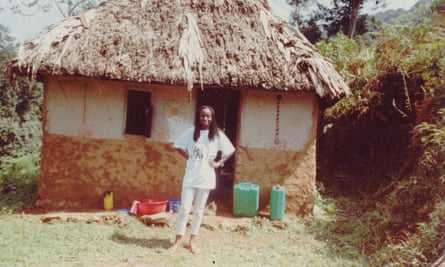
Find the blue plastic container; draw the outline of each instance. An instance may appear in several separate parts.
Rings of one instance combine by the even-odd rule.
[[[284,187],[279,185],[274,185],[271,190],[270,201],[270,219],[273,220],[278,220],[282,221],[284,219],[285,213],[285,189]]]
[[[181,206],[181,201],[178,199],[170,199],[169,202],[169,211],[172,213],[177,213],[179,212],[180,204]]]
[[[257,184],[247,183],[239,183],[234,186],[233,199],[233,216],[253,217],[257,215],[259,206],[259,187]]]

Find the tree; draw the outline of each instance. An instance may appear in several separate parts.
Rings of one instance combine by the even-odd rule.
[[[17,80],[15,85],[9,85],[3,71],[0,74],[0,162],[5,162],[4,157],[16,157],[27,154],[37,153],[40,145],[41,127],[41,114],[42,92],[41,84],[22,79]],[[0,69],[4,70],[9,61],[13,59],[16,55],[17,44],[15,44],[15,39],[9,36],[9,29],[0,24]]]
[[[364,20],[365,22],[366,15],[359,15],[364,4],[367,0],[332,0],[332,6],[326,6],[320,2],[326,2],[324,1],[316,1],[314,7],[314,2],[310,2],[307,0],[288,0],[288,4],[297,6],[296,10],[293,12],[292,17],[293,22],[299,25],[303,33],[309,33],[318,28],[318,31],[323,32],[326,37],[334,36],[338,33],[344,33],[351,39],[357,32],[362,33],[365,29]],[[384,0],[373,0],[377,6],[383,3]],[[321,39],[320,38],[310,41],[315,42]]]
[[[63,17],[72,16],[96,6],[102,1],[100,0],[18,0],[6,0],[8,1],[4,8],[9,9],[19,14],[24,15],[33,15],[40,12],[47,12],[56,7]]]

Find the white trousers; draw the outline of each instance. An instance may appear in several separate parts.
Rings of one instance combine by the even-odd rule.
[[[193,215],[191,227],[191,234],[196,236],[199,231],[205,207],[210,190],[190,187],[183,187],[182,191],[181,200],[181,204],[178,215],[176,225],[176,235],[184,235],[186,229],[188,217],[193,206]]]

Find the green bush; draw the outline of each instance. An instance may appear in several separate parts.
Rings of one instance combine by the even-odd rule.
[[[39,166],[39,157],[34,155],[27,156],[23,156],[19,158],[5,157],[1,157],[0,174],[0,205],[2,208],[1,213],[10,213],[16,211],[18,211],[31,206],[35,203],[37,194],[37,188],[40,164]]]
[[[41,145],[41,139],[42,135],[41,130],[41,122],[38,120],[30,120],[22,122],[18,121],[12,117],[2,117],[0,120],[0,157],[20,157],[31,154],[39,153]]]
[[[0,204],[1,208],[0,212],[11,212],[19,210],[31,205],[35,202],[37,187],[37,183],[39,168],[39,157],[42,133],[42,96],[43,88],[42,84],[24,79],[18,79],[13,85],[8,83],[4,72],[0,72]],[[0,69],[4,70],[9,62],[16,56],[16,51],[18,47],[13,38],[9,36],[9,29],[0,24]]]
[[[382,26],[377,34],[372,34],[373,43],[362,43],[359,38],[347,41],[343,35],[317,46],[330,58],[348,81],[353,94],[326,108],[323,113],[318,141],[319,149],[318,176],[339,200],[348,193],[354,193],[353,200],[361,204],[351,205],[353,201],[339,201],[338,207],[346,213],[346,221],[336,223],[337,231],[352,236],[347,244],[356,247],[361,245],[371,266],[428,266],[444,253],[445,152],[445,34],[444,30],[445,0],[435,0],[432,8],[422,7],[414,14],[399,20],[394,24]],[[352,210],[347,206],[354,206],[358,211]]]
[[[371,265],[376,266],[430,266],[434,261],[436,259],[440,257],[445,249],[445,199],[441,199],[436,206],[433,211],[429,216],[429,221],[418,223],[416,232],[404,232],[404,239],[398,242],[390,242],[380,247],[380,249],[374,253],[369,258]]]

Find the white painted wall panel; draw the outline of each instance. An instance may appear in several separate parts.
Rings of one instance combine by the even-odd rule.
[[[314,123],[314,97],[309,95],[281,93],[271,94],[270,92],[252,91],[248,91],[244,97],[241,118],[240,145],[253,148],[268,149],[275,149],[293,151],[302,151],[308,140]],[[276,128],[277,114],[277,94],[282,97],[279,105],[278,132]]]
[[[187,89],[185,87],[181,88],[164,88],[152,89],[152,104],[154,105],[152,129],[152,139],[157,141],[170,142],[174,142],[184,130],[193,126],[194,122],[195,104],[194,100],[189,101]]]
[[[71,79],[60,80],[55,76],[46,83],[47,118],[45,129],[49,133],[73,136],[90,136],[94,138],[113,139],[125,139],[126,94],[128,90],[143,90],[152,92],[151,102],[153,106],[152,135],[147,141],[174,142],[185,129],[193,126],[195,107],[195,97],[190,101],[186,88],[160,86],[141,87],[131,87],[127,83],[117,82],[107,82],[91,80]],[[292,151],[302,151],[307,143],[316,122],[314,116],[315,100],[313,95],[309,94],[273,93],[256,90],[246,90],[242,98],[241,117],[239,133],[239,144],[248,148],[272,149]],[[282,96],[279,107],[279,123],[278,131],[276,130],[277,108],[277,94]]]
[[[45,128],[48,133],[72,136],[88,136],[101,139],[125,139],[126,98],[127,90],[139,90],[151,92],[151,104],[153,105],[152,136],[147,140],[167,142],[174,142],[184,130],[194,125],[194,100],[190,101],[186,88],[130,86],[126,83],[76,79],[67,79],[52,77],[47,82],[45,86],[47,93],[47,122]]]
[[[83,107],[86,87],[86,83],[61,81],[55,78],[49,80],[45,86],[46,94],[46,109],[47,113],[46,120],[45,129],[48,133],[75,136],[80,134],[83,128]]]
[[[125,94],[121,87],[117,87],[113,82],[107,85],[100,84],[100,82],[91,82],[87,91],[85,115],[86,120],[85,121],[84,134],[95,138],[114,139],[122,139],[124,130],[124,116],[125,112],[124,108]]]

